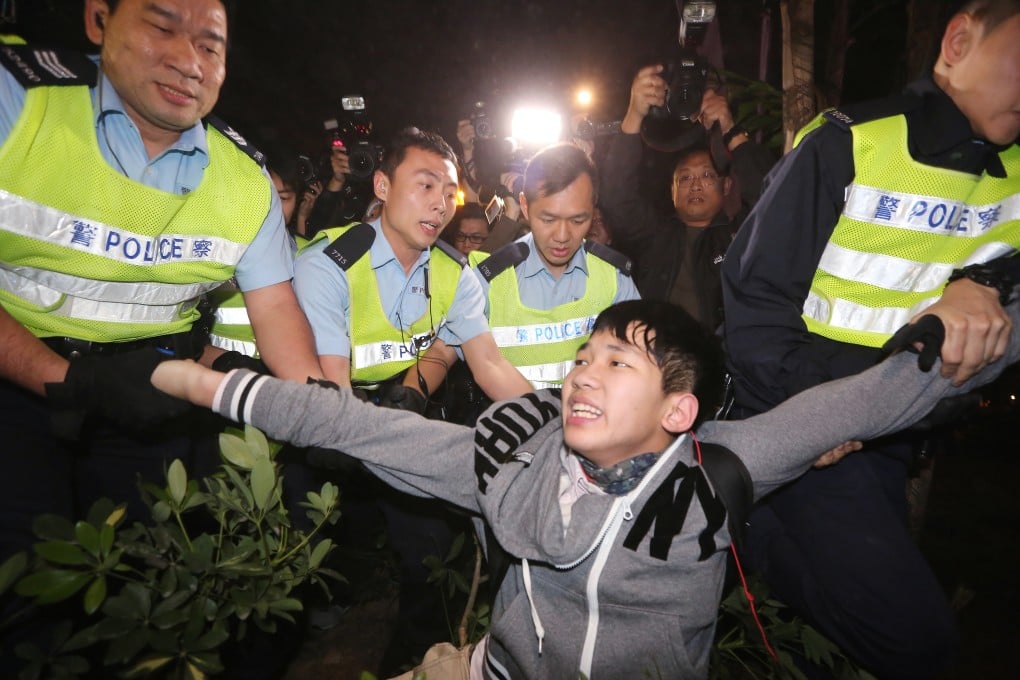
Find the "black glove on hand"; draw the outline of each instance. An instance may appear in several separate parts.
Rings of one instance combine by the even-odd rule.
[[[268,375],[269,371],[265,364],[260,360],[243,354],[237,351],[228,351],[218,357],[212,362],[211,367],[214,370],[225,373],[235,369],[247,369],[262,374]]]
[[[427,400],[422,393],[414,389],[398,384],[391,384],[381,388],[378,400],[378,405],[383,407],[414,412],[424,416]]]
[[[940,318],[934,315],[930,314],[921,317],[917,322],[903,326],[882,346],[882,358],[904,350],[918,354],[918,367],[925,372],[929,372],[940,355],[945,336],[945,328]],[[916,343],[922,344],[920,349],[916,348]]]
[[[152,386],[150,378],[157,365],[169,357],[152,347],[119,354],[85,356],[71,360],[63,383],[46,383],[46,392],[49,403],[54,412],[53,423],[55,436],[67,439],[76,439],[86,414],[97,414],[127,429],[140,430],[160,422],[183,414],[191,408],[188,402],[169,396]]]

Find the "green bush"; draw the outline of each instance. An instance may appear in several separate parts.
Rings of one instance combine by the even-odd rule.
[[[167,486],[144,485],[143,498],[151,510],[152,522],[125,526],[125,507],[104,499],[93,505],[86,519],[74,523],[53,515],[38,517],[32,529],[42,541],[34,545],[35,559],[19,553],[0,566],[0,593],[9,588],[40,606],[80,596],[85,624],[63,621],[54,627],[51,645],[45,650],[24,642],[13,651],[27,663],[20,677],[77,677],[87,672],[99,649],[103,666],[124,677],[200,678],[223,671],[219,649],[230,640],[241,640],[251,624],[272,634],[279,620],[294,622],[294,614],[303,608],[294,590],[304,583],[316,584],[329,594],[325,578],[341,578],[322,564],[333,548],[330,538],[316,540],[316,533],[339,519],[337,486],[327,483],[301,503],[314,528],[308,534],[293,528],[281,498],[281,476],[274,449],[261,432],[250,426],[220,434],[221,470],[200,482],[188,479],[184,465],[177,459],[167,468]],[[3,623],[5,628],[18,624],[17,616]]]

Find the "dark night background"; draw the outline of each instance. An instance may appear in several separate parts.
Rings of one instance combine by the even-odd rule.
[[[524,100],[566,105],[582,83],[595,91],[594,120],[618,120],[626,109],[631,79],[638,66],[663,59],[676,43],[677,16],[673,0],[449,0],[441,1],[411,0],[241,0],[232,18],[228,76],[216,113],[269,153],[313,153],[326,147],[322,121],[337,116],[340,95],[363,93],[379,139],[407,123],[438,130],[453,142],[455,125],[478,99],[489,103],[499,135],[509,133],[503,117]],[[1020,630],[1015,612],[1020,603],[1020,591],[1011,575],[1020,542],[1015,516],[1020,510],[1020,498],[1011,487],[1020,470],[1011,439],[1017,420],[1017,373],[986,390],[986,406],[944,438],[921,542],[939,577],[958,602],[964,641],[961,664],[950,678],[1005,677]],[[850,34],[842,102],[850,102],[890,93],[917,75],[906,70],[907,0],[850,0]],[[780,19],[777,0],[719,0],[720,29],[727,70],[757,78],[762,7],[771,8],[772,36],[768,81],[779,86]],[[35,42],[84,47],[81,0],[6,0],[4,7],[16,6],[17,22],[0,27]],[[816,7],[816,53],[823,54],[834,1],[818,0]],[[943,16],[950,2],[933,0],[924,7]]]
[[[605,121],[619,119],[626,109],[631,79],[641,65],[665,59],[676,45],[677,13],[673,0],[558,0],[509,2],[505,0],[379,0],[355,3],[348,0],[243,0],[234,4],[227,78],[216,113],[268,151],[312,152],[324,144],[323,121],[337,116],[340,95],[363,93],[379,139],[407,124],[436,129],[452,140],[457,119],[466,116],[474,101],[485,100],[495,120],[497,133],[509,134],[509,111],[521,102],[548,103],[567,110],[578,86],[585,85],[594,90],[593,119]],[[851,43],[844,89],[844,102],[880,95],[898,88],[907,78],[903,65],[907,0],[851,1]],[[779,86],[780,20],[777,1],[723,0],[719,4],[719,21],[726,69],[757,78],[762,9],[770,8],[772,32],[768,80]],[[82,0],[13,0],[18,14],[11,30],[32,41],[89,48],[82,29]],[[819,1],[815,19],[821,33],[828,24],[829,3]]]

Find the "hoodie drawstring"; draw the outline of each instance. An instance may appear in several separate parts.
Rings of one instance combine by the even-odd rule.
[[[534,603],[529,563],[527,559],[522,559],[522,570],[525,589],[528,598],[532,618],[538,643],[538,654],[542,655],[542,648],[545,632],[540,618]]]

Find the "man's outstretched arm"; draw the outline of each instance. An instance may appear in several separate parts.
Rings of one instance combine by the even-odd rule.
[[[427,420],[413,413],[381,408],[358,400],[350,390],[298,384],[238,369],[225,375],[186,361],[166,361],[153,372],[152,381],[156,387],[170,394],[209,408],[226,417],[258,427],[269,437],[289,442],[301,447],[311,446],[342,451],[364,462],[375,475],[396,489],[416,495],[438,497],[470,510],[478,510],[473,496],[476,485],[473,462],[474,430],[462,426]]]

